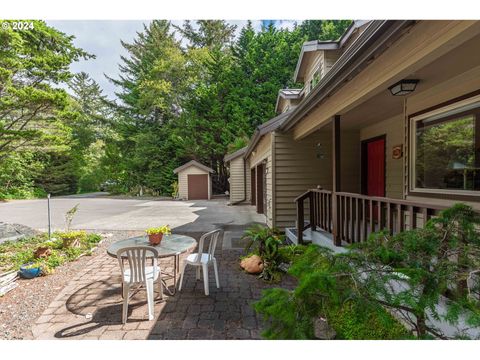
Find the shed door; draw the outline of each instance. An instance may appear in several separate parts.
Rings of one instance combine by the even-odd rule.
[[[208,199],[208,174],[190,174],[187,175],[188,191],[188,200],[193,200]]]

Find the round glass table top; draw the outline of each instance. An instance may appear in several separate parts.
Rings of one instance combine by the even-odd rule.
[[[111,257],[117,257],[117,251],[121,248],[131,246],[151,246],[157,249],[159,253],[159,257],[164,257],[178,255],[187,251],[196,246],[197,242],[194,238],[184,235],[171,234],[173,235],[164,235],[160,244],[155,246],[150,245],[147,236],[139,236],[117,241],[109,245],[107,252]]]

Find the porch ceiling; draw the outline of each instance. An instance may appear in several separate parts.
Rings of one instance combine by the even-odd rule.
[[[480,35],[478,35],[429,64],[405,77],[419,79],[420,81],[415,92],[410,96],[417,97],[421,97],[424,92],[431,91],[436,86],[458,75],[480,66],[480,53],[478,49],[480,46]],[[365,101],[351,110],[341,115],[342,116],[341,123],[342,129],[356,130],[374,123],[394,117],[403,113],[403,107],[405,97],[391,95],[388,89],[385,90]]]

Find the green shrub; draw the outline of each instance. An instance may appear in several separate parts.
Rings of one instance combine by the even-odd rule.
[[[267,326],[261,336],[270,339],[314,339],[313,322],[319,316],[325,317],[337,333],[337,338],[348,339],[401,339],[406,338],[410,335],[401,324],[376,302],[369,302],[358,296],[353,282],[349,275],[353,270],[341,255],[334,255],[329,250],[312,245],[302,249],[303,254],[296,256],[289,273],[298,278],[298,286],[292,291],[281,289],[268,289],[263,292],[260,300],[254,304],[254,308],[266,320]]]
[[[258,276],[266,281],[274,282],[280,279],[280,273],[278,267],[280,263],[279,253],[279,249],[283,242],[284,238],[277,229],[268,228],[261,225],[254,225],[245,231],[244,237],[241,237],[249,240],[245,249],[245,252],[250,252],[257,253],[262,259],[264,267],[262,273]]]

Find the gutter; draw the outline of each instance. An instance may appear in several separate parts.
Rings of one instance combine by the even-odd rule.
[[[314,89],[293,111],[289,117],[278,129],[285,131],[289,130],[318,105],[318,103],[325,99],[329,96],[345,82],[367,61],[383,46],[393,39],[405,27],[413,21],[405,20],[400,21],[392,20],[374,20],[367,27],[344,53],[340,57],[335,63],[329,72],[327,72]]]

